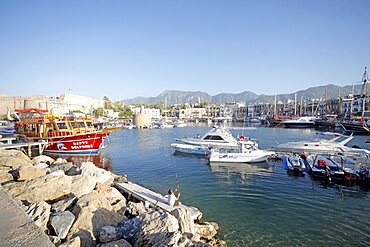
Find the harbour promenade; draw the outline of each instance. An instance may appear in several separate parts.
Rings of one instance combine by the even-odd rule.
[[[47,247],[54,246],[49,240],[48,236],[38,227],[35,224],[17,202],[0,186],[0,241],[0,245],[4,247],[43,246]]]

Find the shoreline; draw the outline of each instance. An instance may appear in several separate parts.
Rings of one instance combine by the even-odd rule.
[[[159,209],[152,204],[134,197],[125,196],[117,189],[117,185],[128,183],[127,175],[117,175],[96,166],[91,162],[83,162],[80,167],[61,158],[55,160],[48,156],[44,155],[37,156],[31,159],[20,151],[12,150],[0,150],[0,181],[1,187],[24,211],[40,230],[40,238],[44,234],[49,237],[50,246],[99,246],[103,247],[112,246],[159,246],[163,245],[174,246],[227,246],[226,242],[217,238],[218,224],[214,222],[201,221],[191,219],[188,211],[183,208],[176,208],[168,210]],[[2,225],[8,219],[1,219]],[[22,239],[23,236],[13,236],[17,238]],[[18,246],[13,242],[10,246]],[[5,243],[10,242],[4,239]]]

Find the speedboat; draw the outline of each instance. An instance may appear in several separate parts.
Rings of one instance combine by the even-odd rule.
[[[275,154],[276,153],[272,151],[262,150],[258,149],[254,142],[247,140],[249,141],[243,141],[239,142],[240,148],[239,152],[220,152],[212,149],[209,159],[210,162],[215,162],[238,163],[253,163],[266,162],[269,157]]]
[[[359,177],[355,170],[349,167],[346,167],[345,163],[341,162],[342,163],[335,161],[335,156],[331,155],[323,154],[318,154],[314,155],[303,156],[304,160],[309,169],[309,171],[314,179],[324,180],[326,181],[338,183],[347,183],[356,184]]]
[[[210,149],[207,147],[196,145],[185,144],[177,143],[172,143],[171,146],[172,147],[175,149],[175,152],[185,153],[188,154],[203,155],[207,155],[210,153]]]
[[[315,121],[316,117],[303,116],[305,117],[300,117],[294,118],[290,120],[286,120],[281,123],[287,128],[313,128],[315,125]]]
[[[226,128],[217,126],[214,126],[210,131],[201,137],[199,136],[196,138],[190,138],[176,139],[186,144],[202,146],[213,148],[223,148],[227,149],[228,148],[232,149],[234,148],[238,148],[239,146],[238,140],[232,136],[232,135]]]
[[[317,140],[311,141],[301,141],[281,143],[275,147],[275,151],[280,152],[286,152],[301,153],[299,154],[306,153],[311,153],[318,154],[322,153],[335,154],[340,154],[351,157],[358,158],[365,158],[370,156],[370,151],[365,149],[357,148],[353,148],[345,146],[347,143],[353,139],[353,136],[347,136],[339,134],[329,134],[335,137],[330,139],[326,139],[322,138]]]
[[[283,156],[283,168],[286,170],[288,174],[291,174],[297,176],[305,176],[307,169],[306,164],[303,159],[299,156],[295,155],[294,156],[290,156],[286,155],[287,156]]]

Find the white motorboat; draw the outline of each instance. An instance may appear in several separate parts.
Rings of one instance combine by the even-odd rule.
[[[185,153],[190,154],[203,155],[207,155],[210,153],[210,149],[207,147],[196,145],[185,144],[177,143],[172,143],[171,146],[172,147],[175,149],[175,152]]]
[[[333,154],[341,154],[347,156],[356,158],[363,157],[370,157],[370,151],[365,149],[357,148],[353,148],[345,146],[349,141],[353,139],[353,136],[346,136],[338,134],[334,134],[334,138],[328,139],[320,139],[312,141],[301,141],[281,143],[275,147],[275,151],[280,152],[306,153],[313,153],[318,154],[322,153]]]
[[[231,149],[238,148],[239,146],[238,140],[232,136],[232,135],[226,128],[217,126],[214,126],[210,131],[201,137],[195,138],[190,138],[176,139],[186,144],[210,147],[211,148],[220,148]]]
[[[254,142],[250,141],[241,141],[240,144],[240,148],[239,152],[226,152],[226,153],[213,150],[211,152],[209,159],[210,162],[216,162],[237,163],[253,163],[266,162],[269,157],[275,154],[276,153],[272,151],[262,150],[258,149]]]
[[[316,117],[303,116],[305,117],[300,117],[294,118],[290,120],[286,120],[281,123],[287,128],[312,128],[316,125],[315,124]]]

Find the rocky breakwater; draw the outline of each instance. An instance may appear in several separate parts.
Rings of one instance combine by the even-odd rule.
[[[153,208],[145,206],[143,202],[137,202],[129,201],[114,187],[115,183],[127,182],[127,177],[123,175],[117,175],[97,167],[92,162],[86,162],[77,167],[63,159],[56,160],[43,155],[30,159],[20,151],[10,150],[0,150],[0,182],[2,186],[20,205],[39,228],[48,235],[52,243],[56,246],[98,246],[102,247],[119,246],[226,246],[225,242],[215,238],[219,226],[213,222],[196,223],[190,219],[190,213],[183,209],[176,209],[170,213]]]

